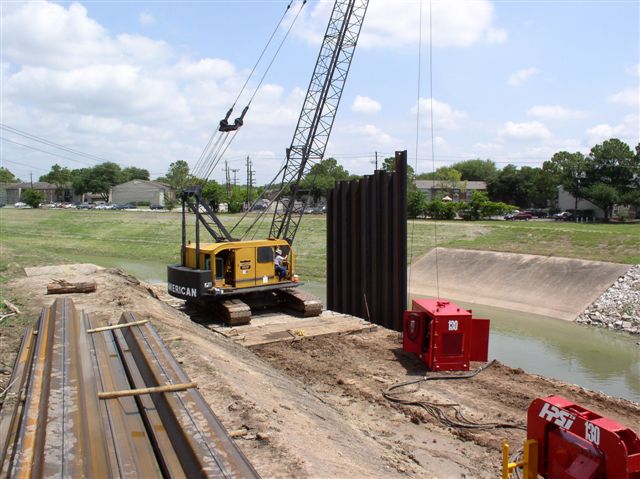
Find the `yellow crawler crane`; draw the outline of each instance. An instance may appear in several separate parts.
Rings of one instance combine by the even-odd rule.
[[[303,193],[299,188],[300,182],[323,157],[368,5],[368,0],[336,0],[310,82],[291,145],[287,148],[285,164],[271,184],[277,187],[274,191],[266,187],[264,196],[255,201],[269,204],[258,215],[242,238],[233,237],[210,206],[202,198],[200,185],[183,189],[180,195],[182,206],[182,237],[181,264],[168,266],[168,293],[196,304],[212,307],[230,324],[243,324],[250,321],[251,309],[276,304],[284,304],[305,316],[316,316],[322,311],[322,305],[319,300],[300,291],[295,272],[295,254],[292,247],[305,205],[294,200]],[[217,133],[211,138],[196,167],[205,181],[221,157],[216,153],[206,153],[209,146],[224,151],[229,143],[227,134],[235,135],[243,123],[250,105],[246,105],[239,118],[230,123],[231,108],[220,123]],[[264,214],[273,214],[268,237],[263,240],[246,240],[250,232]],[[282,279],[276,273],[274,261],[278,249],[286,260],[286,273]],[[188,241],[186,237],[187,212],[195,215],[195,242]],[[200,228],[206,229],[215,242],[211,243],[200,242]]]

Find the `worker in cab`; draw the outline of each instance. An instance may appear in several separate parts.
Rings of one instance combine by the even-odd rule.
[[[286,262],[287,256],[283,256],[280,248],[275,249],[275,257],[274,261],[275,267],[275,272],[278,276],[279,280],[282,280],[286,278],[287,270],[286,266]]]

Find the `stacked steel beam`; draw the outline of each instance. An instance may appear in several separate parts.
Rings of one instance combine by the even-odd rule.
[[[26,332],[0,415],[0,476],[5,477],[231,477],[259,477],[200,395],[194,383],[190,382],[151,324],[132,313],[124,313],[116,328],[98,328],[95,320],[76,308],[70,299],[58,299],[52,306],[44,308],[37,323]]]

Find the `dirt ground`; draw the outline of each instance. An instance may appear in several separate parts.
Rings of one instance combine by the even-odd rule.
[[[426,372],[414,356],[403,353],[399,334],[382,328],[372,332],[302,339],[298,341],[259,346],[249,350],[193,321],[163,294],[163,287],[145,285],[115,269],[86,274],[66,273],[65,279],[72,281],[94,280],[99,284],[97,293],[70,295],[78,306],[106,323],[115,321],[125,309],[135,310],[152,321],[186,371],[228,430],[238,432],[237,443],[263,477],[472,478],[499,478],[500,441],[507,438],[516,450],[526,435],[521,429],[493,429],[474,431],[447,428],[422,409],[412,406],[398,406],[387,401],[381,393],[392,384],[422,377]],[[471,379],[422,382],[419,388],[408,389],[404,397],[446,404],[458,403],[466,416],[478,422],[502,422],[524,426],[528,405],[536,397],[559,394],[601,414],[637,429],[640,405],[534,375],[496,363]],[[27,320],[35,320],[42,306],[55,299],[44,294],[54,272],[46,275],[13,280],[8,286]],[[12,369],[26,321],[5,323],[0,329],[0,371]],[[10,376],[6,372],[0,375],[0,391],[8,384]]]

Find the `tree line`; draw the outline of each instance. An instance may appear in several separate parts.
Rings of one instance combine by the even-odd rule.
[[[559,185],[576,198],[589,200],[604,211],[605,221],[609,219],[614,205],[621,204],[640,207],[640,143],[633,149],[618,139],[613,138],[595,146],[587,153],[559,151],[539,167],[507,165],[500,170],[491,159],[471,159],[440,168],[433,172],[416,174],[412,167],[408,165],[408,212],[410,217],[425,215],[438,218],[449,218],[461,212],[471,218],[491,216],[515,208],[547,208],[556,204]],[[61,190],[71,185],[76,195],[90,192],[100,194],[107,202],[112,186],[135,179],[149,180],[149,172],[145,169],[133,167],[122,168],[114,162],[104,162],[93,167],[71,170],[56,164],[39,180],[51,183]],[[263,193],[265,186],[250,188],[245,185],[222,185],[213,180],[203,182],[192,177],[187,161],[179,160],[170,164],[166,174],[155,180],[167,184],[177,191],[197,180],[203,187],[203,196],[216,210],[221,203],[227,203],[229,212],[239,212]],[[299,195],[307,197],[316,204],[322,201],[337,181],[359,178],[349,173],[335,158],[328,158],[312,166],[299,185]],[[466,202],[442,202],[448,190],[465,191],[467,181],[484,181],[487,186],[486,192],[474,192]],[[429,201],[415,185],[415,180],[434,180],[438,186],[439,196]],[[18,180],[5,168],[0,168],[0,182],[10,182]],[[388,157],[382,163],[383,170],[392,171],[394,167],[394,157]]]

